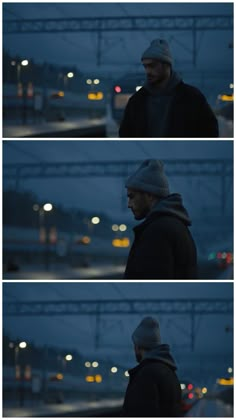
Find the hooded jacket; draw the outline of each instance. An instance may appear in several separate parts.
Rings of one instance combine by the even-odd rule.
[[[203,138],[219,137],[218,123],[214,114],[202,93],[196,88],[185,83],[173,72],[170,80],[166,87],[160,90],[155,90],[147,83],[137,92],[130,98],[126,107],[119,131],[119,137],[165,137],[174,138],[178,137]]]
[[[129,383],[126,392],[123,406],[122,417],[176,417],[180,416],[181,398],[181,390],[179,382],[175,372],[177,368],[174,360],[170,353],[168,344],[161,344],[150,351],[146,352],[144,357],[139,365],[129,371]]]
[[[133,229],[135,237],[128,258],[124,278],[127,279],[197,279],[197,254],[195,244],[189,229],[191,222],[187,212],[183,205],[180,194],[170,194],[165,198],[160,200],[152,209],[144,221]]]

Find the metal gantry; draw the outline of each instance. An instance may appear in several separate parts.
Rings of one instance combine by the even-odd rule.
[[[144,160],[136,160],[130,161],[126,161],[114,161],[64,162],[51,162],[29,163],[21,163],[7,164],[3,165],[3,175],[4,179],[23,179],[42,178],[77,177],[126,177],[135,170]],[[176,160],[165,160],[164,162],[167,175],[172,176],[223,176],[232,176],[233,172],[233,161],[229,159],[180,159]]]
[[[23,317],[24,316],[52,316],[91,315],[96,317],[96,332],[95,341],[96,347],[98,347],[100,331],[100,317],[106,315],[145,315],[149,314],[168,315],[186,315],[190,317],[191,325],[191,330],[190,334],[191,340],[191,349],[194,350],[195,338],[195,317],[198,315],[206,315],[227,314],[233,316],[233,299],[124,299],[122,300],[85,300],[81,301],[75,300],[34,301],[19,301],[3,302],[3,313],[4,317],[9,316]]]
[[[182,31],[189,30],[193,31],[212,30],[233,30],[233,15],[187,15],[171,16],[167,15],[163,16],[157,15],[151,16],[144,16],[96,17],[98,18],[91,17],[55,18],[20,19],[5,20],[3,23],[3,33],[7,34],[18,33],[39,33],[46,32],[50,33],[63,32],[81,32],[134,31]]]
[[[70,178],[99,177],[127,177],[136,170],[143,161],[136,160],[130,161],[116,161],[62,162],[21,163],[7,164],[3,166],[3,180],[15,180],[16,184],[16,191],[19,187],[20,180],[34,179],[61,178],[66,177]],[[227,199],[227,193],[226,184],[229,179],[230,184],[233,184],[233,161],[229,159],[179,159],[177,160],[164,160],[165,169],[168,176],[181,176],[187,179],[191,177],[217,177],[221,180],[221,184],[219,188],[219,192],[221,207],[221,214],[224,216]]]
[[[7,20],[3,21],[3,34],[13,34],[17,33],[21,34],[71,32],[96,32],[98,39],[97,64],[101,65],[101,44],[103,32],[138,31],[191,31],[193,43],[192,56],[193,65],[196,66],[197,58],[197,31],[211,31],[216,30],[233,31],[233,15],[194,15],[188,16],[184,15],[174,16],[157,16],[132,16],[87,18],[75,17],[71,18],[27,19]]]

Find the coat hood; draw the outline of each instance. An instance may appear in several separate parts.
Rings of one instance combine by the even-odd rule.
[[[176,370],[177,368],[176,364],[174,359],[170,353],[170,348],[168,344],[161,344],[159,345],[153,349],[145,352],[145,354],[143,358],[143,361],[152,359],[153,360],[157,360],[163,362],[168,365],[173,369]]]
[[[164,88],[157,88],[153,86],[147,81],[145,83],[143,87],[150,94],[154,96],[157,95],[169,95],[182,80],[179,75],[175,72],[172,72],[169,80]]]
[[[159,214],[172,215],[182,220],[185,225],[191,225],[191,221],[187,211],[183,205],[181,194],[175,193],[167,196],[156,203],[148,214],[146,219],[147,219],[153,215],[158,213]]]

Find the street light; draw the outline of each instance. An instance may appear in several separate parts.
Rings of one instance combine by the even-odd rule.
[[[95,216],[91,218],[91,223],[95,225],[100,223],[100,218],[96,216]]]
[[[39,213],[39,239],[41,243],[45,243],[45,269],[48,270],[49,266],[49,251],[48,247],[49,241],[49,235],[47,229],[45,218],[45,213],[49,213],[53,210],[53,206],[50,202],[41,205],[37,204],[37,203],[33,205],[33,210]]]
[[[21,408],[24,404],[24,385],[23,378],[21,372],[21,368],[19,364],[18,365],[19,359],[19,351],[20,349],[24,349],[27,347],[27,343],[24,341],[18,343],[10,342],[9,344],[9,348],[14,349],[14,359],[15,375],[15,379],[18,380],[19,380],[19,404]]]
[[[68,361],[72,361],[73,360],[73,356],[70,354],[69,354],[65,356],[65,360]]]

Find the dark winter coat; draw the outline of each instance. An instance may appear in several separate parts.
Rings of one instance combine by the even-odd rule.
[[[161,137],[177,138],[185,137],[194,138],[210,138],[219,136],[218,123],[214,114],[202,93],[196,88],[180,81],[174,89],[172,93],[173,97],[170,107],[168,122],[168,126],[165,134]],[[143,87],[130,98],[125,110],[123,119],[120,126],[119,137],[152,137],[148,135],[148,98],[149,94],[147,89]]]
[[[128,258],[124,278],[127,279],[197,279],[197,254],[195,244],[188,227],[191,223],[187,211],[183,206],[180,194],[171,194],[158,203],[143,222],[134,228],[135,237]]]
[[[122,417],[180,417],[181,397],[181,390],[179,382],[175,372],[176,368],[173,358],[169,353],[169,346],[164,344],[158,346],[158,347],[145,357],[139,365],[129,371],[129,383],[126,391],[122,413]],[[161,356],[157,356],[159,352]]]

